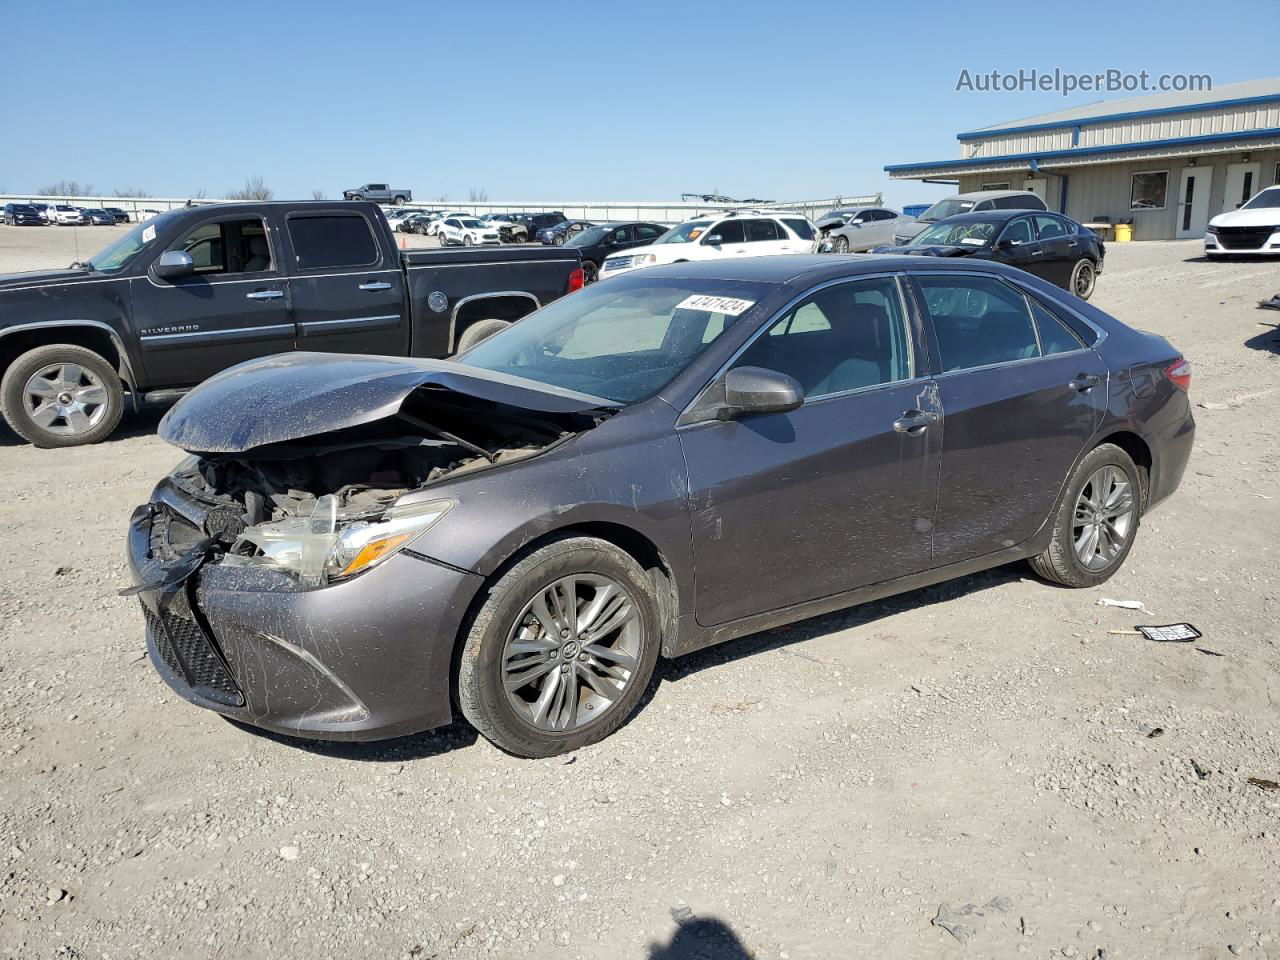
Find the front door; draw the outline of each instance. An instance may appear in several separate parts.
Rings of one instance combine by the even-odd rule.
[[[1205,167],[1186,167],[1182,170],[1177,203],[1177,218],[1175,232],[1176,238],[1188,238],[1199,237],[1203,235],[1209,219],[1209,197],[1212,180],[1212,169]]]
[[[1045,277],[1044,253],[1036,232],[1034,221],[1031,216],[1021,216],[1009,220],[1002,229],[995,243],[995,259],[1038,276]]]
[[[355,211],[318,209],[289,213],[283,223],[289,258],[289,285],[294,317],[298,330],[298,348],[310,351],[406,356],[409,345],[409,326],[405,319],[405,276],[397,255],[383,251],[366,216]]]
[[[1066,324],[1014,286],[991,276],[923,272],[914,275],[931,322],[940,371],[936,378],[945,425],[934,541],[934,563],[940,566],[986,555],[1020,544],[1036,533],[1048,517],[1070,470],[1096,429],[1108,398],[1107,367]]]
[[[196,224],[166,249],[189,252],[195,265],[194,274],[170,282],[157,278],[152,270],[131,282],[133,315],[149,385],[156,388],[188,387],[240,361],[294,349],[295,327],[289,308],[287,285],[283,275],[279,236],[261,216],[218,216],[213,207],[209,217]]]
[[[733,365],[771,368],[797,378],[807,397],[799,410],[728,421],[707,421],[679,428],[689,476],[696,569],[695,612],[699,624],[719,624],[921,571],[929,566],[941,431],[931,385],[915,352],[897,281],[892,276],[845,282],[816,292],[761,333]]]
[[[1231,212],[1250,199],[1259,189],[1260,163],[1235,163],[1228,165],[1225,182],[1223,204],[1220,212]]]

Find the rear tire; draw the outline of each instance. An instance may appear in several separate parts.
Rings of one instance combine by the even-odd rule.
[[[458,697],[463,715],[480,733],[504,751],[526,758],[548,757],[596,743],[620,728],[634,711],[649,684],[660,647],[661,627],[660,611],[651,581],[635,559],[611,543],[588,537],[567,537],[538,549],[511,567],[492,587],[465,640],[459,664]],[[566,630],[553,634],[529,608],[552,594],[574,584],[570,617],[577,628],[625,618],[619,626],[594,636]],[[624,606],[593,621],[592,602],[608,589],[614,599],[603,607],[607,611],[620,596]],[[549,717],[538,720],[537,704],[550,687]],[[535,678],[510,691],[514,676]],[[553,627],[566,621],[554,615],[546,618]],[[555,694],[568,693],[561,708]]]
[[[473,322],[463,330],[458,339],[456,352],[460,353],[501,331],[511,325],[511,321],[494,318],[489,318]]]
[[[19,356],[9,367],[0,381],[0,402],[6,422],[20,436],[37,447],[50,448],[77,446],[99,442],[111,433],[119,423],[124,411],[123,387],[118,373],[106,359],[91,350],[71,344],[55,344],[35,348]]]
[[[1087,301],[1096,287],[1096,268],[1093,262],[1087,258],[1082,258],[1074,265],[1071,276],[1069,291],[1081,299]]]
[[[1117,445],[1104,443],[1090,451],[1077,465],[1064,489],[1054,514],[1052,540],[1043,553],[1029,560],[1033,570],[1044,579],[1070,587],[1091,587],[1105,582],[1121,567],[1136,537],[1145,500],[1145,487],[1138,469],[1129,455]],[[1092,522],[1108,514],[1110,518],[1098,523]]]
[[[596,282],[599,278],[599,266],[593,261],[587,260],[583,262],[584,284],[590,284]]]
[[[406,204],[406,198],[398,194],[394,199],[394,203],[399,206]]]

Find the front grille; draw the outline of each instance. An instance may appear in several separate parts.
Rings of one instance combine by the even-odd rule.
[[[620,269],[631,266],[632,257],[607,258],[603,269],[607,272],[611,270]]]
[[[1271,226],[1260,226],[1258,227],[1218,227],[1215,232],[1220,245],[1225,249],[1248,250],[1255,250],[1262,249],[1270,237],[1279,228]]]
[[[148,633],[153,637],[162,659],[173,672],[182,677],[203,696],[223,704],[239,706],[243,705],[244,699],[225,665],[200,626],[191,618],[167,611],[160,618],[144,605],[143,609]]]

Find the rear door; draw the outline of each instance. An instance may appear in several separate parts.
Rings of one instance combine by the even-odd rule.
[[[920,303],[924,305],[937,364],[936,380],[945,423],[934,544],[935,564],[939,566],[989,554],[1020,544],[1035,534],[1050,515],[1067,475],[1100,423],[1107,401],[1107,369],[1100,358],[1044,306],[1015,285],[989,275],[921,271],[913,275]]]
[[[343,208],[293,210],[285,215],[281,228],[289,271],[289,290],[300,350],[404,356],[408,350],[409,327],[404,316],[404,273],[397,252],[380,243],[374,226],[363,212]]]
[[[781,225],[771,219],[747,219],[743,223],[749,256],[771,255],[796,252],[800,252],[795,242]]]
[[[170,282],[156,277],[153,268],[131,282],[133,319],[138,335],[148,384],[155,388],[186,387],[241,361],[294,349],[295,327],[289,310],[281,241],[272,223],[260,215],[218,215],[214,206],[206,217],[195,219],[165,250],[185,251],[193,257],[195,274]]]
[[[1041,275],[1047,280],[1064,288],[1068,287],[1072,269],[1078,256],[1077,252],[1079,245],[1074,233],[1074,224],[1049,214],[1037,214],[1035,218],[1042,255],[1040,259]]]

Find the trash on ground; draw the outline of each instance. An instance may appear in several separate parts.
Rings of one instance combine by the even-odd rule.
[[[1114,630],[1109,630],[1107,635],[1124,636],[1137,636],[1141,635],[1140,631],[1133,629],[1118,629]]]
[[[1103,606],[1113,607],[1138,611],[1149,615],[1150,611],[1147,609],[1142,601],[1132,600],[1117,600],[1106,598],[1101,598],[1096,601],[1096,605]]]
[[[1164,734],[1164,729],[1161,727],[1155,727],[1146,734],[1147,738],[1152,739],[1160,737]]]
[[[936,916],[930,920],[931,924],[945,930],[961,943],[965,942],[977,932],[977,926],[987,915],[982,911],[1010,912],[1013,906],[1011,899],[1002,895],[993,898],[980,908],[972,903],[967,903],[954,910],[946,903],[940,903]]]
[[[1195,649],[1201,653],[1213,657],[1223,657],[1227,655],[1208,648],[1202,647],[1196,647]]]
[[[1280,294],[1277,294],[1269,299],[1259,302],[1259,307],[1262,308],[1280,310]]]
[[[1206,768],[1203,767],[1192,757],[1190,764],[1198,779],[1203,780],[1208,779],[1212,772]]]
[[[1201,632],[1189,623],[1176,623],[1167,625],[1135,625],[1135,629],[1150,640],[1158,642],[1189,642],[1202,637]]]
[[[1253,777],[1248,777],[1246,782],[1259,787],[1263,789],[1272,790],[1280,789],[1280,782],[1268,779]]]

